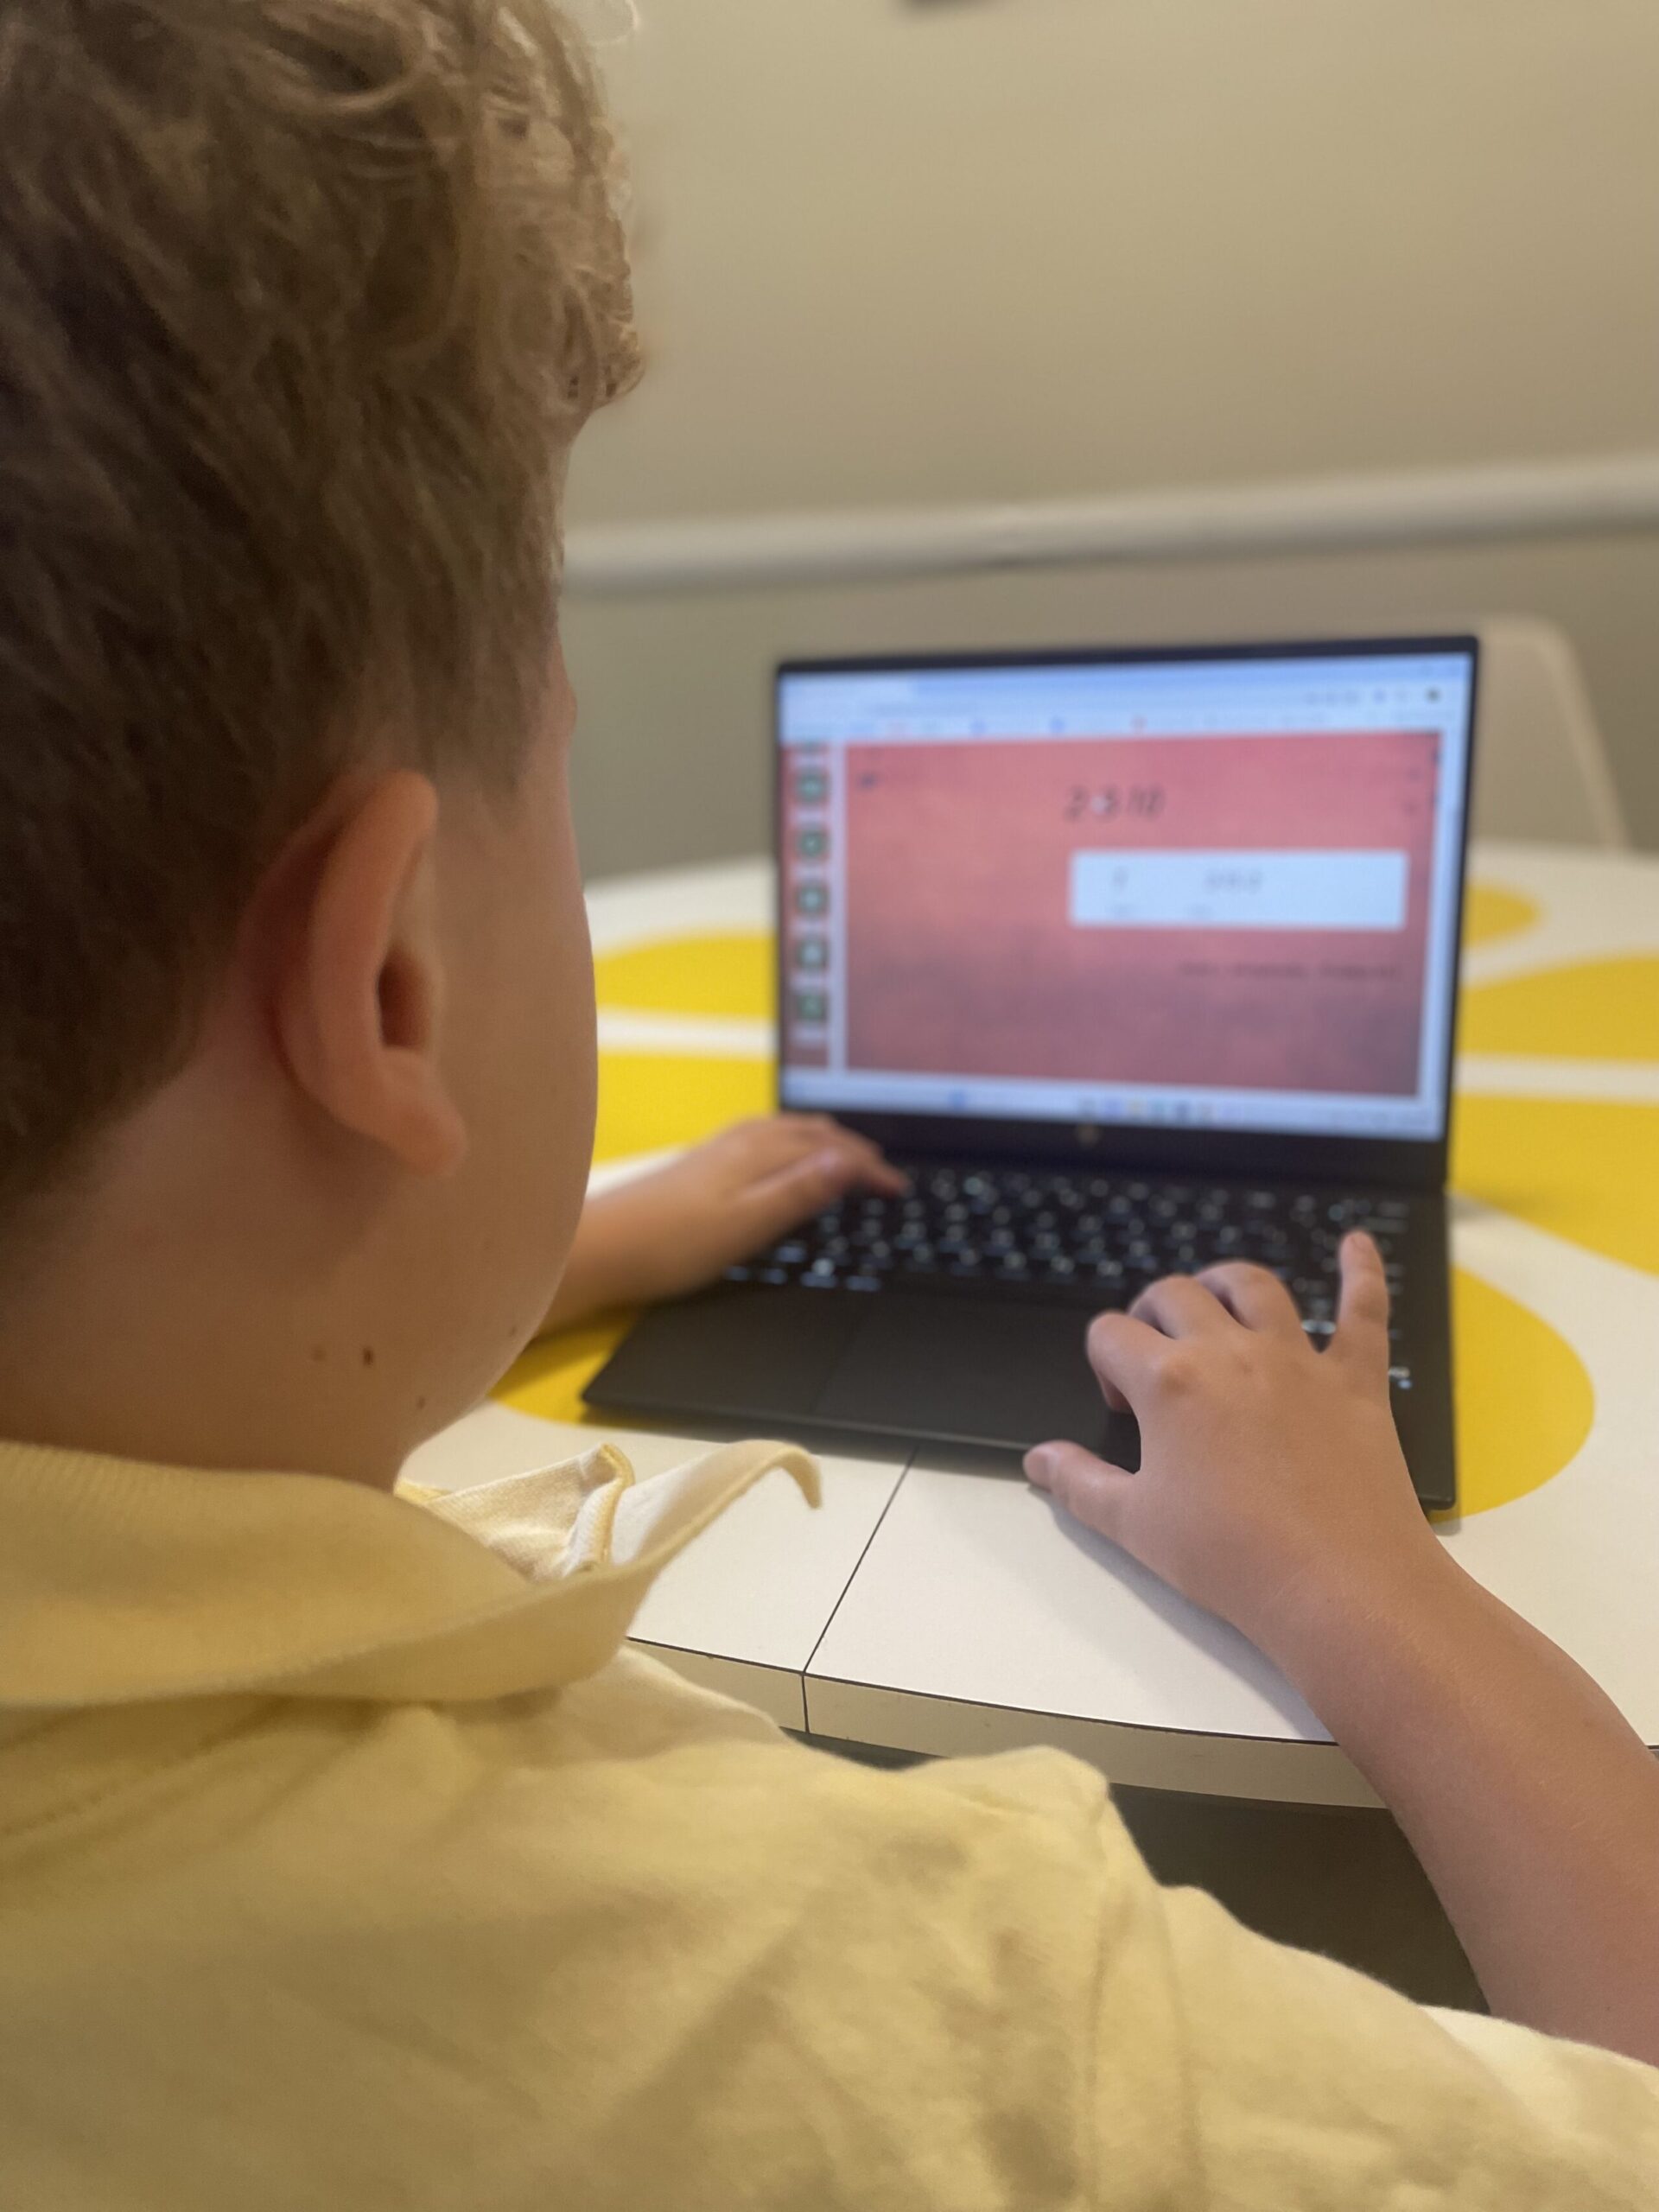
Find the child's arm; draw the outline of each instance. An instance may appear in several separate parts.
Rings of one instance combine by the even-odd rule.
[[[545,1331],[570,1326],[597,1312],[678,1295],[718,1277],[723,1269],[767,1245],[803,1219],[860,1185],[885,1194],[902,1192],[907,1183],[873,1145],[823,1116],[786,1115],[740,1123],[664,1166],[588,1199],[558,1294],[543,1325]]]
[[[1570,1659],[1463,1573],[1423,1522],[1389,1412],[1386,1287],[1375,1247],[1356,1236],[1344,1245],[1342,1320],[1328,1351],[1311,1349],[1284,1287],[1259,1269],[1232,1268],[1155,1287],[1131,1315],[1106,1315],[1093,1325],[1090,1354],[1109,1400],[1132,1404],[1143,1429],[1143,1470],[1131,1477],[1068,1443],[1041,1446],[1027,1462],[1031,1477],[1085,1522],[1251,1637],[1295,1683],[1399,1820],[1443,1902],[1495,2011],[1535,2027],[1659,2063],[1659,1766],[1601,1691]]]

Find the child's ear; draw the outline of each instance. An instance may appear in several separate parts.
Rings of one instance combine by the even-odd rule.
[[[341,1128],[380,1147],[413,1174],[439,1176],[456,1167],[466,1151],[467,1130],[440,1066],[439,1044],[445,980],[436,917],[433,849],[438,818],[438,796],[428,778],[400,770],[383,774],[359,790],[331,825],[309,875],[303,906],[281,949],[276,994],[278,1033],[293,1077],[314,1103]]]

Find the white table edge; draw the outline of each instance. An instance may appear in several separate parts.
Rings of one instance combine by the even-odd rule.
[[[797,1670],[631,1637],[630,1647],[665,1666],[689,1682],[754,1708],[783,1727],[803,1733],[806,1729],[804,1677]]]
[[[1382,1802],[1342,1751],[1332,1742],[1280,1739],[1160,1727],[979,1702],[849,1680],[808,1669],[804,1681],[808,1736],[937,1757],[971,1757],[1048,1747],[1079,1758],[1115,1783],[1193,1796],[1316,1806],[1377,1808]]]

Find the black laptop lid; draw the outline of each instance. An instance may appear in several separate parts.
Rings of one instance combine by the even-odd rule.
[[[1133,1162],[1202,1172],[1370,1178],[1433,1187],[1445,1175],[1478,652],[1472,637],[1275,645],[786,663],[777,675],[780,1103],[830,1112],[896,1147]]]

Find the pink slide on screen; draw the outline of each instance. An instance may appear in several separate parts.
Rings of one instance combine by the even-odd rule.
[[[845,751],[848,1065],[866,1069],[1147,1085],[1204,1086],[1408,1096],[1416,1092],[1439,739],[1433,732],[853,745]],[[1186,919],[1192,888],[1218,889],[1223,925],[1194,927]]]

